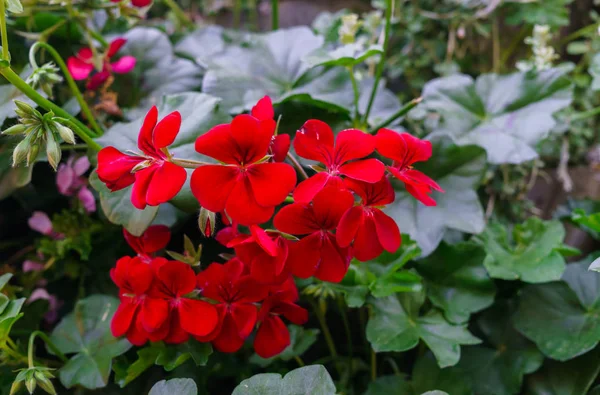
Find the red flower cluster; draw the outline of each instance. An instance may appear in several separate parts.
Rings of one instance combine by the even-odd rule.
[[[114,336],[125,336],[134,345],[142,345],[147,341],[162,341],[175,344],[185,342],[192,336],[203,342],[211,341],[215,348],[223,352],[236,352],[259,324],[254,343],[257,354],[265,358],[272,357],[285,349],[290,343],[290,336],[281,316],[296,324],[304,324],[308,318],[307,311],[296,304],[298,294],[293,279],[289,276],[277,286],[265,287],[252,278],[246,266],[238,258],[223,264],[214,263],[197,275],[191,267],[184,263],[152,256],[159,249],[164,248],[170,239],[168,229],[162,226],[152,226],[140,237],[136,237],[124,230],[125,237],[138,256],[121,258],[111,272],[112,279],[118,287],[121,302],[112,320],[111,329]]]
[[[237,351],[258,325],[253,345],[260,356],[269,357],[281,352],[291,341],[282,317],[293,323],[301,324],[307,321],[307,311],[297,305],[298,294],[292,277],[307,278],[313,276],[323,281],[338,282],[345,276],[352,258],[362,261],[374,259],[384,251],[394,252],[400,247],[401,237],[397,224],[381,210],[394,201],[396,195],[391,183],[392,176],[403,182],[407,191],[424,204],[436,205],[430,193],[434,190],[443,192],[439,185],[411,165],[428,160],[432,153],[431,143],[403,133],[381,128],[375,137],[355,129],[342,130],[335,136],[329,125],[317,120],[309,120],[295,133],[294,149],[300,157],[321,163],[312,167],[317,173],[296,186],[296,171],[285,161],[290,145],[289,135],[278,135],[271,100],[266,96],[247,114],[235,116],[231,123],[216,126],[196,140],[195,151],[217,160],[218,164],[198,164],[190,180],[192,193],[214,221],[214,213],[219,213],[227,227],[216,234],[217,240],[235,251],[236,257],[224,264],[214,263],[198,274],[186,264],[153,256],[168,243],[168,229],[153,226],[139,239],[125,232],[126,238],[138,254],[135,258],[123,257],[111,274],[119,288],[122,302],[113,322],[113,332],[116,336],[124,334],[135,344],[159,340],[175,343],[185,341],[190,335],[201,341],[209,341],[221,352]],[[157,123],[157,111],[154,107],[147,115],[138,140],[140,155],[124,154],[112,147],[103,148],[98,157],[98,176],[113,191],[133,184],[132,203],[139,208],[166,202],[176,195],[186,180],[186,171],[178,165],[186,161],[172,158],[166,147],[174,141],[181,123],[180,113],[173,112]],[[371,156],[376,153],[393,161],[389,166]],[[258,226],[272,219],[275,229],[265,230]],[[285,205],[275,214],[275,209],[293,194],[293,203]],[[211,235],[214,230],[207,220],[205,234]],[[239,232],[239,224],[248,228],[248,233]]]

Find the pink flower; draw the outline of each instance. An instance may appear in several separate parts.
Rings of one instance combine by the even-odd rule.
[[[79,158],[75,160],[75,157],[71,156],[66,163],[61,164],[57,172],[56,182],[59,192],[66,196],[72,196],[76,195],[82,204],[85,210],[89,213],[96,211],[96,202],[94,196],[87,186],[87,179],[82,175],[86,173],[90,166],[89,159],[85,156]]]
[[[54,231],[51,220],[46,213],[39,211],[35,211],[32,216],[28,220],[28,224],[31,229],[39,232],[47,236],[57,239],[64,237],[65,236],[55,231]]]
[[[55,295],[49,294],[46,289],[42,288],[37,288],[31,294],[27,301],[28,304],[33,302],[37,300],[47,300],[49,304],[49,308],[47,312],[44,317],[48,323],[52,323],[56,321],[58,317],[58,309],[60,305],[58,300]]]
[[[135,67],[136,59],[132,56],[124,56],[112,63],[110,61],[124,44],[126,43],[126,39],[122,38],[117,38],[110,43],[108,48],[102,59],[102,70],[94,74],[88,82],[87,89],[94,90],[101,86],[109,78],[113,72],[119,74],[129,73]],[[94,59],[92,50],[89,48],[82,48],[77,54],[78,55],[67,58],[67,66],[72,76],[75,80],[86,80],[94,70]]]
[[[44,264],[30,260],[27,260],[23,262],[22,266],[22,270],[23,272],[42,271],[44,267]]]

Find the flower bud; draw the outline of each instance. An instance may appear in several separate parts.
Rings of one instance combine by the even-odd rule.
[[[12,385],[11,384],[10,395],[14,395],[18,393],[22,387],[23,383],[22,381],[14,381]]]
[[[12,166],[14,167],[18,166],[21,162],[25,161],[27,157],[30,150],[30,144],[31,136],[28,136],[22,140],[15,148],[13,152],[13,161]]]
[[[62,82],[63,78],[58,74],[59,69],[51,62],[49,62],[40,67],[36,68],[31,75],[27,78],[26,82],[30,85],[35,89],[41,88],[50,98],[54,95],[52,91],[54,83]]]
[[[37,382],[33,374],[33,372],[30,373],[25,381],[25,385],[30,394],[34,394],[33,393],[35,390]]]
[[[51,376],[52,377],[49,372],[44,373],[46,372],[39,371],[35,371],[34,375],[40,388],[41,388],[48,393],[52,395],[56,395],[56,391],[52,383],[46,375],[47,374]]]
[[[6,9],[10,12],[13,13],[22,13],[23,11],[23,7],[20,1],[18,0],[5,0]]]
[[[46,152],[49,164],[52,166],[55,171],[56,171],[59,163],[61,159],[61,150],[59,146],[54,138],[54,135],[50,131],[46,131]]]
[[[17,124],[17,125],[12,126],[2,132],[3,135],[14,135],[23,134],[27,128],[26,126],[21,124]]]
[[[32,144],[27,155],[27,166],[33,164],[36,160],[39,153],[39,149],[40,147],[39,143],[35,142],[37,143]]]
[[[198,225],[201,232],[205,237],[211,237],[214,233],[216,222],[216,217],[215,213],[206,209],[203,206],[200,210],[198,221]]]
[[[19,117],[27,119],[28,118],[36,118],[40,119],[42,118],[41,114],[30,105],[24,102],[18,100],[14,100],[14,102],[17,107],[16,111],[15,112]]]
[[[362,23],[358,18],[358,14],[349,14],[341,17],[342,24],[338,31],[339,36],[342,44],[349,44],[354,43],[356,34]]]
[[[58,133],[63,140],[67,143],[71,144],[75,144],[75,137],[73,131],[69,128],[59,123],[55,122],[54,121],[54,125]]]

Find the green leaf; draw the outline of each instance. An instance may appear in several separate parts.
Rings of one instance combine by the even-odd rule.
[[[113,368],[116,372],[115,379],[115,383],[119,385],[122,388],[141,375],[146,370],[155,365],[155,362],[162,349],[153,345],[141,349],[137,351],[138,359],[132,363],[127,365],[123,372]]]
[[[436,362],[435,358],[432,353],[428,352],[417,360],[412,373],[412,383],[415,393],[419,394],[423,392],[440,389],[454,395],[472,395],[473,393],[463,371],[459,368],[454,366],[441,369]]]
[[[348,271],[343,279],[340,283],[322,283],[327,285],[327,287],[343,294],[346,304],[351,308],[358,308],[363,306],[369,291],[369,284],[373,275],[369,272],[368,272],[365,266],[351,263]]]
[[[576,357],[594,348],[600,340],[600,273],[587,271],[591,258],[587,258],[581,262],[569,264],[563,276],[563,281],[559,282],[529,286],[522,290],[519,300],[519,307],[513,318],[515,328],[524,335],[535,342],[541,351],[548,357],[562,361]]]
[[[522,385],[524,376],[536,371],[542,364],[544,357],[532,343],[515,331],[510,318],[513,309],[507,303],[499,303],[484,313],[478,321],[479,326],[492,348],[483,346],[465,347],[458,367],[463,369],[465,375],[472,384],[473,391],[477,394],[511,395],[519,393]]]
[[[148,395],[197,395],[198,391],[197,387],[195,383],[192,379],[184,378],[176,378],[169,380],[162,380],[156,383],[151,389]]]
[[[22,165],[15,167],[12,166],[13,160],[13,150],[20,140],[20,137],[12,137],[2,136],[1,138],[2,144],[0,144],[0,200],[1,200],[9,196],[16,190],[25,186],[30,183],[34,165],[26,166]]]
[[[161,102],[161,96],[197,90],[202,85],[201,71],[200,67],[190,60],[179,58],[174,55],[174,50],[167,34],[155,28],[147,27],[135,27],[122,36],[128,41],[119,52],[119,54],[135,56],[137,62],[134,71],[121,80],[129,83],[133,82],[136,86],[129,89],[135,92],[139,90],[143,98],[137,105],[137,109],[127,111],[128,119],[133,119],[144,116],[151,105]],[[121,95],[128,94],[127,90],[121,89]]]
[[[592,76],[593,77],[592,82],[590,88],[592,91],[596,91],[600,90],[600,53],[598,53],[593,56],[589,68],[589,72]]]
[[[388,207],[386,213],[396,221],[403,233],[408,233],[418,244],[424,256],[429,255],[439,244],[448,230],[456,230],[469,233],[478,233],[484,230],[485,225],[484,212],[478,197],[476,190],[485,171],[486,162],[484,150],[474,146],[462,147],[449,144],[446,139],[435,143],[433,156],[426,164],[417,167],[434,179],[444,189],[445,193],[433,192],[432,196],[438,202],[436,207],[428,207],[419,202],[411,195],[403,190],[397,191],[395,202]]]
[[[162,347],[160,354],[156,357],[156,365],[163,366],[166,371],[171,371],[173,370],[191,358],[197,366],[206,366],[209,357],[213,351],[210,343],[202,343],[190,338],[187,342],[177,345],[169,345]]]
[[[12,300],[7,303],[2,310],[0,316],[0,341],[4,341],[9,334],[11,329],[15,322],[23,316],[23,313],[20,312],[23,305],[25,301],[25,298],[19,298],[21,299]]]
[[[526,282],[533,283],[549,282],[560,279],[565,269],[565,262],[560,253],[554,250],[561,247],[565,234],[563,226],[559,221],[544,221],[536,217],[531,217],[522,224],[515,225],[510,234],[507,228],[498,223],[490,224],[483,233],[475,238],[483,246],[487,254],[484,264],[491,277],[509,280],[519,279]]]
[[[559,69],[551,69],[537,73],[516,73],[508,75],[484,74],[474,80],[469,76],[459,74],[433,80],[426,84],[423,91],[423,106],[442,117],[434,132],[450,136],[459,145],[479,145],[487,151],[488,161],[495,164],[506,163],[521,163],[537,158],[536,144],[546,137],[556,124],[553,114],[558,111],[569,106],[572,100],[572,90],[570,80]]]
[[[59,370],[59,377],[62,384],[68,388],[79,385],[89,389],[101,388],[107,385],[113,358],[122,354],[131,348],[131,344],[125,339],[118,339],[112,336],[110,329],[110,323],[119,303],[118,299],[110,296],[102,295],[93,295],[77,302],[73,312],[64,317],[51,334],[51,340],[60,351],[66,354],[77,353]]]
[[[590,264],[588,270],[593,271],[599,272],[600,270],[600,257],[596,259]]]
[[[0,276],[0,292],[3,289],[13,276],[13,274],[11,273],[7,273]]]
[[[194,60],[199,65],[206,68],[211,64],[213,56],[225,50],[226,44],[223,38],[223,28],[219,26],[209,25],[186,35],[183,39],[179,41],[175,47],[176,52]]]
[[[412,387],[410,383],[402,376],[395,376],[383,376],[379,377],[374,381],[370,381],[367,391],[362,395],[377,395],[400,394],[408,395],[413,394]]]
[[[431,256],[418,262],[415,269],[426,279],[427,295],[433,304],[444,311],[445,317],[452,323],[462,323],[468,321],[470,315],[484,309],[493,303],[496,290],[493,282],[488,275],[483,265],[485,254],[482,248],[471,243],[462,243],[455,245],[450,245],[442,243]]]
[[[403,271],[392,272],[383,274],[370,284],[369,288],[373,296],[376,298],[386,297],[401,292],[417,292],[422,290],[421,278],[418,274],[408,270],[401,270]],[[368,265],[375,272],[373,269],[380,265]]]
[[[548,25],[555,28],[569,24],[569,4],[574,0],[543,0],[545,1],[523,2],[518,2],[518,4],[510,4],[508,9],[509,13],[506,19],[507,23],[513,25],[521,25],[526,23],[530,25]]]
[[[234,390],[232,395],[248,395],[252,394],[261,395],[296,395],[300,394],[323,395],[333,395],[337,392],[335,386],[325,367],[321,365],[310,365],[290,371],[283,378],[280,374],[268,373],[255,375],[248,379],[242,381]]]
[[[571,218],[575,223],[581,226],[596,238],[600,238],[600,213],[596,213],[587,215],[584,210],[580,209],[576,209],[572,215]]]
[[[350,43],[332,50],[325,48],[319,48],[306,55],[303,60],[311,67],[324,66],[332,66],[353,67],[363,62],[367,59],[373,56],[379,55],[383,53],[383,49],[381,45],[371,45],[364,49],[361,43]]]
[[[449,395],[449,394],[443,391],[435,390],[434,391],[430,391],[420,394],[423,395]]]
[[[284,361],[288,361],[303,354],[315,343],[320,332],[318,329],[306,329],[302,327],[294,325],[289,325],[288,328],[289,329],[291,342],[289,346],[278,355],[274,357],[266,359],[254,354],[251,357],[249,361],[260,366],[265,367],[269,365],[275,360],[280,359]]]
[[[597,387],[588,393],[588,391],[594,382],[600,371],[600,365],[598,361],[600,357],[600,349],[596,349],[567,362],[559,362],[550,360],[546,360],[542,369],[530,377],[528,382],[526,395],[576,395],[583,394],[594,395],[594,390],[598,391]]]
[[[423,297],[417,294],[401,294],[402,304],[396,296],[372,300],[373,312],[366,329],[366,336],[375,352],[395,351],[399,352],[411,349],[418,345],[419,340],[423,340],[434,353],[440,367],[454,366],[460,358],[460,345],[471,344],[477,344],[481,341],[475,337],[467,330],[466,325],[452,325],[444,319],[442,314],[434,310],[423,316],[418,316],[418,310],[423,302]]]

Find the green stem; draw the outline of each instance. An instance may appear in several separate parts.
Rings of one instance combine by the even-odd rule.
[[[342,320],[347,340],[348,356],[347,360],[348,366],[348,374],[345,376],[349,378],[352,372],[353,358],[353,347],[352,336],[348,318],[346,312],[346,307],[342,298],[343,297],[338,297],[337,300],[338,306]]]
[[[600,24],[600,22],[598,22],[584,27],[574,32],[563,38],[559,41],[558,46],[562,46],[571,41],[582,36],[595,32]]]
[[[397,119],[406,114],[412,109],[416,106],[422,101],[422,97],[419,97],[410,101],[394,114],[385,120],[381,123],[377,125],[370,130],[370,133],[373,133],[389,125]]]
[[[41,32],[38,38],[39,42],[40,41],[46,42],[50,36],[51,35],[58,29],[64,25],[70,20],[66,19],[63,19],[54,25],[48,28]]]
[[[28,360],[29,368],[34,367],[34,359],[33,361],[34,353],[34,343],[36,336],[41,338],[46,344],[51,351],[64,363],[68,362],[68,358],[58,349],[45,333],[40,331],[35,331],[31,333],[29,338],[28,355]]]
[[[101,34],[92,29],[89,29],[85,23],[81,22],[82,27],[84,27],[88,34],[97,41],[104,47],[102,48],[108,48],[109,44],[104,38]]]
[[[381,55],[380,54],[381,58],[377,67],[375,79],[373,87],[371,93],[366,111],[364,115],[364,123],[367,124],[368,117],[372,108],[374,101],[378,88],[379,82],[382,76],[384,70],[385,64],[385,55],[388,49],[390,32],[391,26],[391,20],[393,9],[393,0],[386,0],[385,22],[384,35],[383,51]]]
[[[360,117],[359,112],[359,90],[355,75],[354,76],[354,71],[353,67],[348,67],[347,69],[350,75],[350,78],[352,85],[354,97],[354,103],[355,111],[353,119],[356,122],[359,118]]]
[[[294,356],[295,361],[297,362],[300,367],[304,367],[305,365],[305,364],[301,357],[298,356]]]
[[[279,28],[279,1],[277,0],[271,0],[271,8],[272,26],[272,30],[278,30]]]
[[[6,17],[5,2],[0,0],[0,29],[2,48],[2,59],[6,61],[10,62],[10,56],[8,42],[8,37],[6,23]]]
[[[297,159],[289,152],[287,154],[287,158],[291,161],[293,165],[300,173],[304,179],[308,179],[309,177],[306,172],[301,165]]]
[[[182,25],[191,28],[193,28],[195,25],[185,13],[174,0],[164,0],[164,2],[171,10],[175,15],[179,21]]]
[[[377,359],[375,351],[372,348],[371,351],[371,380],[374,381],[377,379]]]
[[[315,311],[315,315],[316,315],[319,322],[322,330],[331,355],[334,360],[334,362],[338,355],[336,348],[324,315],[321,308],[317,302],[313,302],[313,307]]]
[[[91,148],[96,151],[99,151],[103,148],[79,127],[82,125],[75,120],[77,119],[59,118],[63,123],[67,123],[73,130],[75,134],[76,134]]]
[[[570,122],[575,121],[586,119],[595,115],[600,114],[600,107],[596,107],[596,108],[586,111],[573,114],[570,118]]]
[[[76,98],[80,106],[82,111],[86,118],[90,123],[95,132],[95,137],[103,135],[103,131],[96,121],[93,115],[69,71],[64,61],[58,52],[50,45],[44,42],[36,42],[31,48],[29,54],[29,59],[34,69],[38,68],[37,64],[35,60],[35,55],[37,48],[41,47],[50,53],[63,73],[69,87]]]
[[[9,82],[37,104],[48,111],[52,111],[57,115],[64,118],[69,121],[72,125],[76,125],[78,129],[76,132],[82,139],[85,142],[92,148],[98,150],[102,148],[90,137],[95,135],[91,130],[60,107],[45,98],[32,88],[23,80],[9,67],[0,68],[0,74],[6,78]]]

